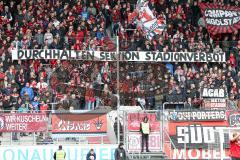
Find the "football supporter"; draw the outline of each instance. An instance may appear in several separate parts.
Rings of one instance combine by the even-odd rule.
[[[86,160],[96,160],[96,154],[94,150],[95,149],[90,149],[90,150],[87,155],[86,158]]]
[[[124,148],[123,149],[124,145],[123,143],[120,143],[118,147],[117,149],[116,147],[114,154],[115,160],[127,160],[127,157],[125,149]]]
[[[238,133],[233,133],[233,136],[231,140],[230,141],[230,156],[232,160],[239,160],[240,158],[240,134]]]

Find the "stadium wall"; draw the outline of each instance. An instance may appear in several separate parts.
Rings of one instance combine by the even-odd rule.
[[[0,147],[0,159],[3,160],[53,160],[53,156],[54,152],[58,149],[58,145],[40,145],[38,146],[20,146],[22,147],[16,146],[8,146]],[[63,149],[66,153],[66,160],[81,160],[86,159],[86,155],[92,147],[95,151],[98,160],[110,160],[114,159],[114,152],[117,145],[66,145],[68,146],[63,146]]]

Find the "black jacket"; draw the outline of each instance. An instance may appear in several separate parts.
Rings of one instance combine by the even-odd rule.
[[[127,160],[127,158],[125,150],[120,148],[117,148],[115,151],[114,155],[115,159],[116,160]]]

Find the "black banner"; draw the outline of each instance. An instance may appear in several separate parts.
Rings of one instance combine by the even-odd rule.
[[[175,121],[179,122],[186,121],[218,121],[222,120],[223,122],[226,118],[226,114],[224,110],[201,110],[197,111],[197,110],[195,111],[170,111],[168,116],[170,121]]]
[[[206,26],[209,32],[213,33],[211,34],[224,33],[231,33],[239,29],[240,29],[240,8],[232,6],[220,6],[213,4],[209,4],[201,3],[200,6],[203,16],[205,20]]]
[[[220,147],[220,143],[219,145],[220,137],[222,140],[220,141],[224,142],[223,146],[225,147],[223,148],[229,148],[229,134],[227,133],[222,132],[220,133],[215,131],[217,130],[222,131],[228,128],[226,127],[204,126],[203,126],[199,124],[194,124],[196,125],[182,126],[178,126],[176,129],[176,135],[172,135],[170,136],[175,147],[177,148],[181,148],[194,149],[198,149],[200,148],[205,149],[209,149],[210,146],[213,149],[219,149]]]

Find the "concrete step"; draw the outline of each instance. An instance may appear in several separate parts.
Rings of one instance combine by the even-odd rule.
[[[140,153],[128,153],[129,160],[166,160],[167,158],[166,154],[162,152],[151,152],[153,153],[149,152],[144,152]]]
[[[10,145],[8,144],[17,145],[32,145],[34,141],[33,142],[33,137],[32,133],[31,135],[24,136],[20,136],[20,134],[19,132],[17,136],[18,140],[12,140],[11,142],[11,133],[5,133],[1,136],[3,137],[0,137],[1,145]]]

